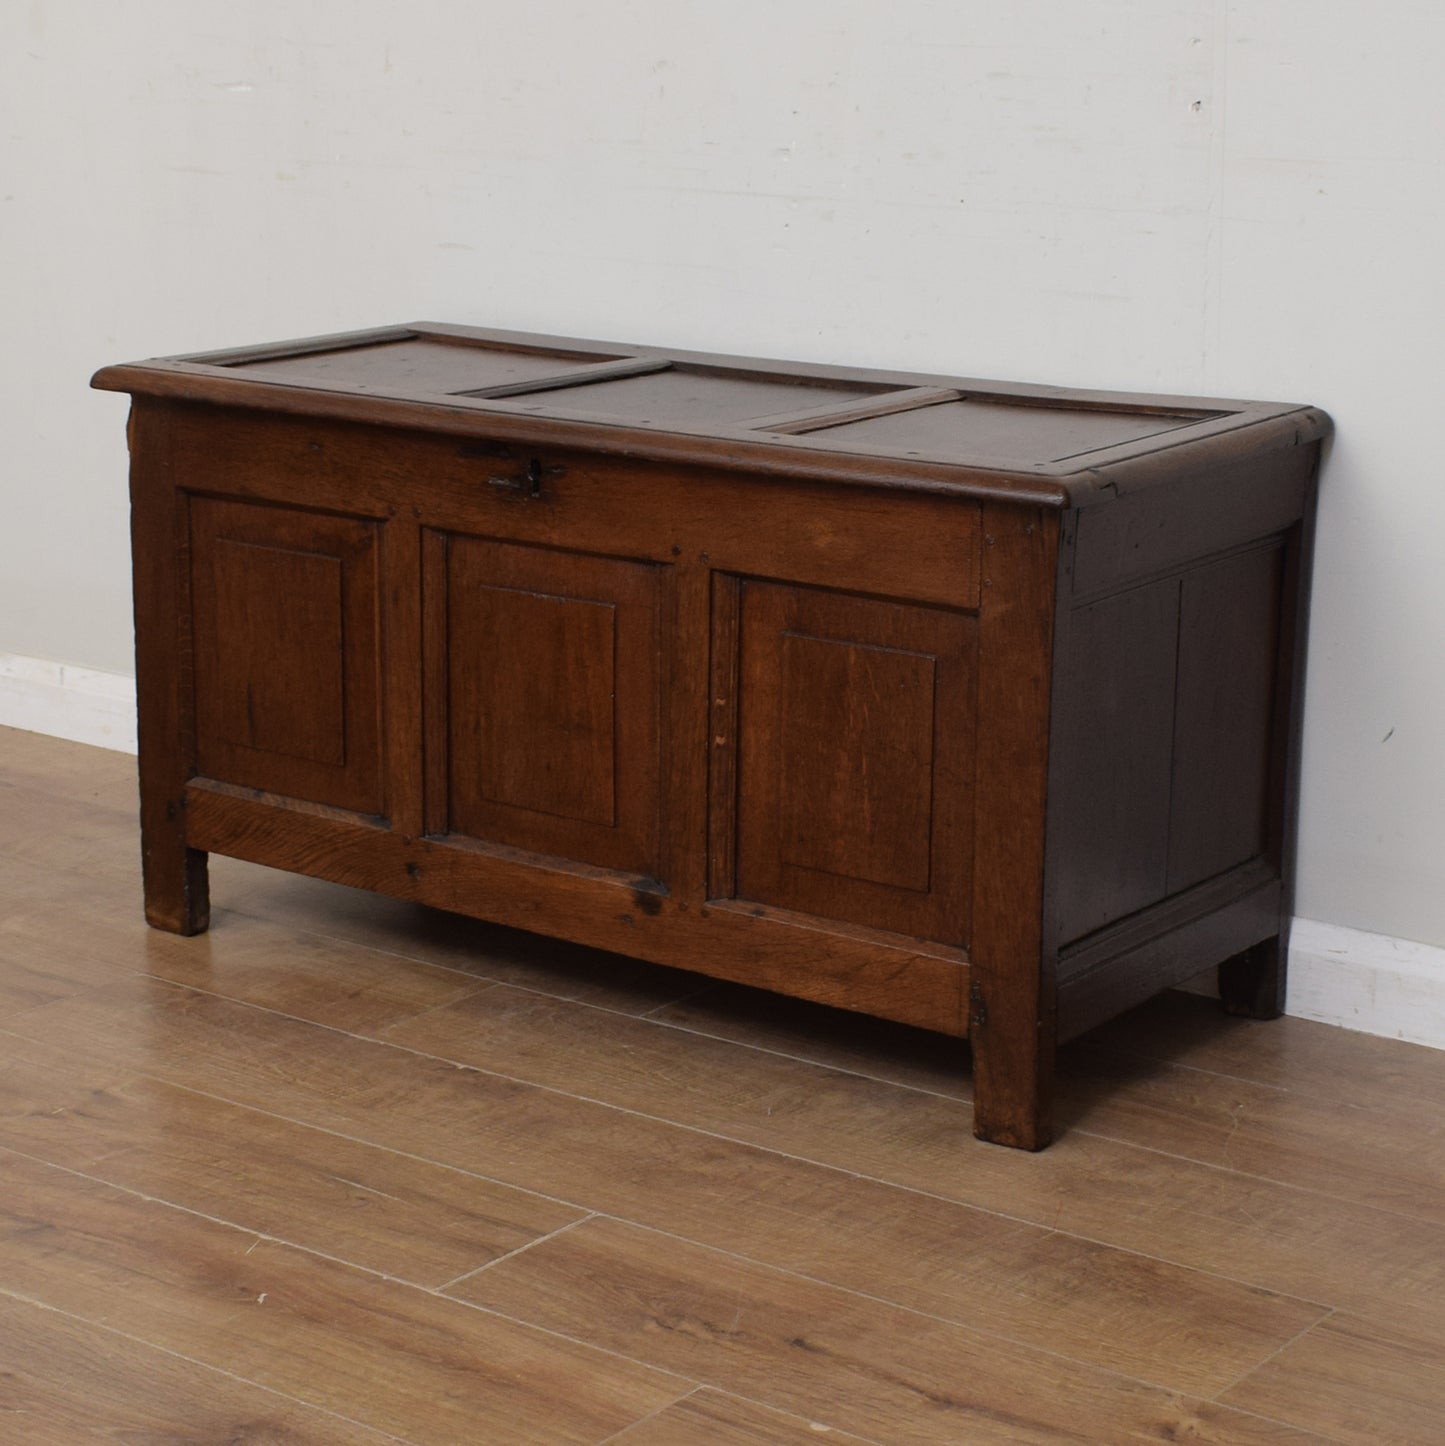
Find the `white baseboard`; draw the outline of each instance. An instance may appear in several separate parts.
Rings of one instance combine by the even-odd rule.
[[[1387,1037],[1445,1049],[1445,948],[1298,917],[1291,930],[1287,999],[1288,1014]]]
[[[1285,1013],[1366,1033],[1445,1049],[1445,949],[1296,916],[1291,927]],[[1217,972],[1212,969],[1178,986],[1183,992],[1218,997]]]
[[[136,752],[135,683],[132,677],[12,654],[0,654],[0,725],[130,753]]]
[[[1304,918],[1295,918],[1291,935],[1287,1008],[1288,1014],[1387,1037],[1445,1049],[1445,949]],[[0,654],[0,724],[130,753],[136,752],[134,678],[16,655]],[[1193,992],[1216,993],[1212,972],[1184,986]]]

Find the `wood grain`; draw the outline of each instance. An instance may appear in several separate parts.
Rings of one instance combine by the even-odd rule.
[[[615,1446],[730,1446],[819,1446],[879,1446],[824,1422],[806,1420],[705,1387],[615,1437]]]
[[[96,1067],[79,1070],[59,1051],[20,1041],[0,1072],[0,1145],[124,1188],[398,1278],[433,1288],[584,1217],[581,1211],[468,1174],[147,1078],[126,1078]]]
[[[1177,1440],[1186,1431],[1199,1443],[1305,1443],[1310,1435],[1202,1401],[1183,1398],[1001,1340],[616,1221],[599,1218],[470,1278],[453,1289],[466,1298],[723,1389],[899,1446],[921,1443],[1056,1443],[1062,1433],[1126,1442]]]
[[[1421,1119],[1438,1118],[1445,1105],[1445,1062],[1438,1051],[1294,1017],[1267,1025],[1239,1018],[1222,1018],[1210,1000],[1186,993],[1166,993],[1091,1033],[1091,1042],[1109,1051],[1259,1083],[1331,1103],[1346,1103]]]
[[[904,1101],[882,1087],[779,1060],[756,1060],[742,1076],[738,1050],[665,1031],[650,1050],[645,1027],[533,997],[514,994],[511,1015],[431,1013],[434,1049],[492,1066],[505,1059],[509,1079],[340,1035],[212,998],[174,991],[144,1008],[152,1048],[128,1053],[127,1061],[178,1084],[212,1089],[255,1108],[290,1115],[527,1189],[657,1227],[858,1290],[1072,1354],[1110,1369],[1217,1391],[1322,1315],[1323,1310],[1025,1224],[651,1118],[660,1091],[716,1101],[710,1113],[691,1112],[693,1123],[805,1151],[823,1118],[854,1117],[861,1135],[897,1126]],[[44,1032],[57,1040],[74,1027],[124,1036],[126,1007],[97,996],[50,1009]],[[951,1102],[931,1119],[935,1151],[956,1150],[967,1137],[966,1109]],[[579,1069],[617,1108],[573,1097]]]
[[[0,1203],[0,1266],[9,1289],[57,1310],[72,1313],[379,1429],[436,1443],[474,1446],[480,1430],[497,1443],[544,1440],[588,1445],[687,1392],[689,1385],[668,1375],[196,1216],[8,1153],[3,1164],[10,1191]]]
[[[1056,1029],[1056,985],[1053,958],[1042,949],[1043,888],[1053,596],[1059,536],[1059,520],[1052,514],[991,506],[984,508],[984,585],[979,617],[978,714],[988,724],[981,732],[977,757],[973,921],[968,1028],[974,1067],[974,1134],[982,1139],[1037,1151],[1052,1139],[1052,1076]]]
[[[610,954],[326,881],[288,874],[238,860],[216,858],[215,875],[227,883],[228,912],[381,950],[388,954],[465,972],[480,980],[506,982],[625,1013],[642,1014],[710,987],[711,982],[696,974],[618,954]]]
[[[29,1007],[119,979],[129,972],[220,993],[340,1029],[377,1031],[403,1018],[490,986],[491,981],[461,968],[482,963],[476,953],[444,966],[383,953],[366,945],[229,914],[219,915],[217,925],[193,944],[138,926],[131,897],[123,908],[93,909],[86,938],[58,955],[53,946],[53,908],[19,903],[0,920],[0,953],[11,965],[0,977],[0,998],[9,997],[17,1007]]]
[[[1445,1226],[1445,1125],[1438,1116],[1415,1118],[1407,1131],[1388,1107],[1332,1100],[1161,1062],[1139,1062],[1128,1072],[1100,1048],[1086,1046],[1070,1051],[1060,1064],[1066,1072],[1069,1118],[1094,1132],[1232,1170]]]
[[[205,853],[191,847],[186,836],[184,786],[196,770],[196,736],[193,697],[194,646],[189,593],[189,533],[186,498],[174,489],[174,455],[165,406],[136,398],[128,431],[131,453],[130,480],[134,610],[137,637],[136,672],[143,873],[146,917],[154,927],[186,935],[202,932],[208,924],[209,903]]]
[[[214,784],[188,787],[189,838],[217,851],[407,898],[658,962],[685,961],[716,977],[735,978],[826,1002],[955,1032],[963,1028],[961,997],[967,972],[956,951],[903,936],[762,906],[714,907],[659,892],[653,881],[578,863],[458,838],[408,840],[375,823]],[[905,971],[909,988],[897,985]]]
[[[131,1432],[136,1442],[429,1442],[526,1439],[700,1446],[847,1438],[879,1446],[932,1437],[960,1399],[984,1424],[941,1439],[1123,1441],[1434,1443],[1445,1349],[1445,1246],[1437,1165],[1445,1054],[1292,1019],[1259,1026],[1186,995],[1156,1000],[1065,1050],[1058,1101],[1070,1128],[1049,1153],[1023,1158],[967,1139],[968,1082],[957,1041],[446,916],[414,905],[219,859],[215,876],[235,904],[205,939],[149,932],[138,917],[129,758],[0,730],[0,999],[22,1004],[0,1020],[0,1401],[24,1411],[25,1446]],[[422,1288],[461,1276],[457,1291],[506,1289],[509,1312],[626,1344],[620,1357],[467,1309]],[[674,1350],[687,1368],[651,1386]]]
[[[11,1440],[29,1446],[72,1446],[81,1441],[120,1441],[137,1446],[213,1446],[229,1443],[263,1446],[387,1446],[398,1438],[239,1379],[223,1369],[214,1369],[71,1316],[16,1300],[7,1307],[0,1295],[0,1418]]]
[[[1310,1425],[1351,1446],[1436,1446],[1445,1420],[1445,1337],[1419,1337],[1397,1327],[1341,1314],[1329,1317],[1220,1398],[1248,1409]]]

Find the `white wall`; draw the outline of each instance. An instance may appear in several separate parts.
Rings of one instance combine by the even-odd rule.
[[[786,356],[1062,382],[1309,401],[1330,409],[1340,429],[1323,490],[1306,735],[1299,911],[1315,919],[1445,945],[1444,477],[1439,440],[1445,193],[1438,69],[1445,46],[1445,5],[1334,0],[865,0],[562,0],[381,3],[377,0],[15,0],[0,8],[0,487],[0,652],[123,674],[130,659],[121,398],[85,391],[88,372],[108,361],[423,317]]]

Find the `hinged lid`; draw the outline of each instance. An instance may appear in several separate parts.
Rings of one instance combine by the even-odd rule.
[[[1314,440],[1328,430],[1328,418],[1311,409],[1288,405],[1105,393],[736,358],[425,323],[173,358],[103,369],[92,384],[105,389],[599,449],[636,455],[905,486],[983,491],[1051,505],[1075,505],[1109,482],[1108,468],[1169,447],[1237,451],[1245,428],[1250,451]]]

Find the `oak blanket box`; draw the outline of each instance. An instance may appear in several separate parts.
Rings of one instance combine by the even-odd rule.
[[[1315,472],[1329,419],[1310,407],[1118,394],[755,360],[430,324],[414,325],[105,368],[93,384],[133,394],[130,434],[144,890],[149,922],[186,935],[208,926],[207,852],[220,852],[969,1039],[978,1136],[1027,1149],[1047,1144],[1055,1045],[1216,963],[1227,1007],[1267,1017],[1281,1008]]]

